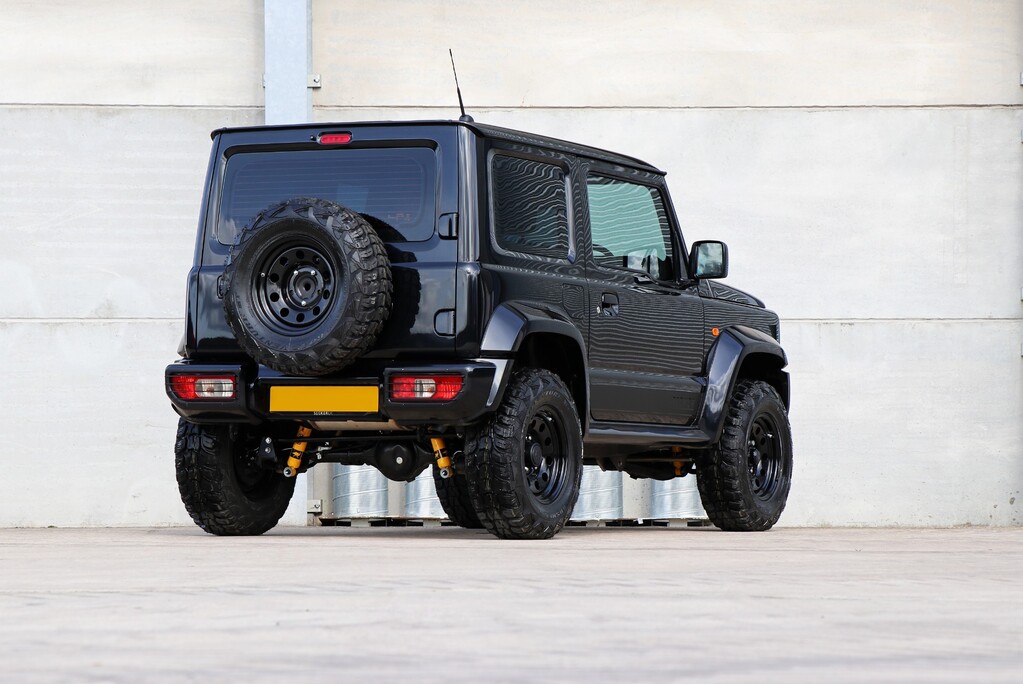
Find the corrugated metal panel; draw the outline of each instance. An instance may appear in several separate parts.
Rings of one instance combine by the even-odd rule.
[[[328,516],[341,519],[386,517],[425,520],[446,518],[436,495],[432,473],[429,468],[413,481],[404,485],[404,500],[396,496],[388,497],[388,480],[371,466],[334,466],[332,472],[333,506]],[[633,480],[631,492],[636,502],[631,505],[628,518],[655,519],[705,519],[694,475],[667,481]],[[579,498],[571,518],[577,521],[616,520],[626,518],[624,500],[624,473],[602,470],[588,465],[584,470]]]
[[[697,488],[695,476],[690,475],[685,477],[664,481],[647,481],[650,489],[650,518],[657,519],[683,519],[706,518]]]
[[[594,466],[586,466],[584,470],[581,487],[580,494],[572,515],[572,520],[600,520],[619,519],[623,517],[623,504],[622,473],[615,471],[602,471]]]
[[[375,517],[388,517],[388,480],[373,466],[337,466],[333,473],[333,515],[340,518]]]
[[[417,519],[439,519],[447,517],[436,494],[435,486],[431,467],[428,468],[412,482],[405,484],[405,500],[404,513],[405,517]]]

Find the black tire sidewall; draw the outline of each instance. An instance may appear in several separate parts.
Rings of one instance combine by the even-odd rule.
[[[582,445],[580,425],[574,404],[562,386],[553,385],[548,387],[532,404],[529,408],[517,417],[518,435],[516,455],[519,467],[516,488],[524,505],[530,508],[534,516],[545,520],[552,525],[563,525],[571,514],[578,497],[582,473]],[[525,436],[529,421],[544,407],[553,410],[564,440],[562,452],[567,456],[564,460],[567,466],[564,487],[555,500],[549,503],[538,500],[529,487],[526,476]],[[575,453],[581,458],[571,458]]]
[[[756,511],[757,516],[773,525],[779,518],[785,507],[790,489],[793,465],[791,435],[786,411],[780,399],[774,391],[764,391],[755,403],[753,411],[744,416],[744,444],[748,444],[755,421],[762,415],[768,415],[779,432],[780,462],[781,471],[777,488],[769,499],[763,499],[754,492],[753,480],[748,468],[742,468],[745,477],[740,478],[739,485],[747,505]],[[743,459],[747,458],[746,450],[737,456]]]
[[[697,462],[697,484],[704,507],[711,521],[721,529],[731,531],[761,531],[769,529],[777,522],[785,508],[790,489],[793,469],[793,455],[791,431],[786,408],[776,390],[766,382],[743,379],[738,382],[730,398],[721,437],[716,446]],[[749,466],[749,442],[755,421],[762,415],[768,415],[779,432],[780,470],[777,488],[768,499],[763,499],[755,493]]]
[[[555,536],[569,519],[578,497],[583,467],[583,449],[580,422],[572,395],[560,378],[547,370],[527,368],[515,372],[496,413],[484,422],[469,429],[465,435],[466,476],[473,507],[483,526],[497,537],[508,539],[545,539]],[[561,452],[567,467],[564,473],[564,488],[551,503],[542,502],[531,490],[526,479],[526,430],[533,416],[546,406],[561,425],[563,443]]]
[[[286,218],[263,224],[236,247],[237,259],[233,259],[225,272],[225,308],[235,333],[264,350],[296,350],[315,346],[329,336],[333,328],[350,315],[353,308],[352,270],[348,265],[350,256],[344,248],[344,244],[325,231],[315,222]],[[253,297],[253,279],[258,278],[260,266],[273,251],[286,243],[303,241],[329,255],[336,278],[341,283],[342,291],[335,289],[327,303],[327,313],[315,326],[300,334],[286,335],[273,330],[263,319],[265,315],[259,312],[260,305]]]
[[[391,312],[393,281],[385,246],[377,232],[363,216],[331,201],[301,197],[288,200],[262,211],[242,233],[231,250],[224,272],[224,315],[240,347],[254,360],[287,375],[322,376],[341,370],[374,347]],[[331,296],[320,300],[321,312],[295,305],[294,321],[281,307],[269,305],[268,284],[260,279],[271,277],[268,258],[282,252],[297,252],[305,247],[320,254],[335,275],[330,287],[325,287],[324,265],[304,264],[320,271],[322,290],[331,289]],[[294,277],[293,266],[285,266],[275,290],[284,296],[282,284]],[[297,312],[309,317],[303,323],[298,320]]]
[[[233,536],[261,534],[274,527],[286,511],[295,490],[295,479],[268,471],[266,484],[256,497],[246,492],[238,476],[235,462],[239,449],[248,448],[241,426],[236,429],[226,425],[196,425],[180,419],[175,446],[176,477],[181,498],[186,510],[196,525],[210,534]]]

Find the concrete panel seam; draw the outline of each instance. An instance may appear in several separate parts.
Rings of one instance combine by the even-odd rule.
[[[957,103],[947,104],[898,104],[790,105],[676,106],[604,106],[582,105],[548,105],[542,104],[520,105],[492,105],[474,104],[466,111],[506,111],[527,110],[580,111],[746,111],[774,110],[813,111],[878,110],[1003,109],[1014,110],[1023,109],[1023,103]],[[338,104],[318,103],[313,106],[313,110],[402,110],[407,109],[444,111],[453,109],[457,110],[457,105],[419,105],[415,104],[381,105],[371,103],[342,105]]]
[[[240,104],[236,105],[228,104],[207,105],[199,104],[143,104],[121,103],[73,103],[51,102],[34,103],[24,102],[0,102],[0,109],[5,108],[47,109],[62,108],[95,109],[181,110],[228,110],[232,111],[243,110],[251,110],[262,111],[264,107],[260,105]]]
[[[941,323],[991,323],[1023,321],[1023,315],[1012,317],[966,318],[954,317],[933,317],[927,318],[895,317],[887,318],[883,317],[875,318],[781,318],[782,324],[789,323],[807,323],[814,324],[818,323],[831,324],[866,323],[930,323],[934,322]]]
[[[0,324],[72,324],[91,323],[95,324],[116,323],[184,323],[184,318],[151,317],[97,318],[51,318],[41,317],[37,318],[19,317],[0,318]]]

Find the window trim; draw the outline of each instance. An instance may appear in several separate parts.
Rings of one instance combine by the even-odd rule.
[[[587,226],[590,240],[589,261],[596,268],[613,273],[637,274],[650,278],[654,283],[675,285],[688,271],[679,255],[682,251],[683,244],[674,219],[673,207],[662,184],[646,182],[591,165],[584,169],[582,183],[586,190]],[[590,212],[589,181],[590,176],[598,177],[647,188],[655,192],[660,199],[667,223],[671,246],[674,252],[672,262],[673,277],[669,280],[654,278],[648,271],[604,264],[596,260],[593,245],[592,216]]]
[[[578,259],[578,254],[574,216],[573,193],[571,178],[571,167],[566,159],[560,157],[546,156],[494,146],[487,151],[486,163],[487,185],[487,196],[490,246],[498,255],[537,261],[542,261],[559,264],[575,264]],[[565,197],[567,251],[565,257],[556,257],[507,249],[498,242],[495,214],[493,161],[495,156],[503,156],[556,166],[562,172]]]

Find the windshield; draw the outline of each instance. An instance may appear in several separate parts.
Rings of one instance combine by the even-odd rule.
[[[267,152],[243,152],[232,155],[227,162],[216,237],[222,244],[231,245],[242,228],[250,224],[257,214],[268,207],[295,197],[308,197],[329,200],[362,214],[387,242],[418,241],[429,239],[434,231],[437,164],[435,150],[424,147],[405,148],[337,149]]]

